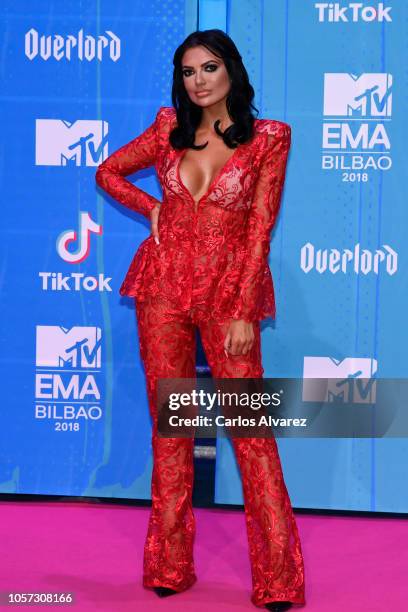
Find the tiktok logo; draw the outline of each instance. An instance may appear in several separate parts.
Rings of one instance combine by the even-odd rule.
[[[318,18],[319,22],[339,23],[350,22],[392,22],[392,17],[390,13],[392,6],[385,7],[383,1],[374,6],[366,6],[361,2],[357,2],[349,3],[344,6],[339,3],[326,2],[324,3],[315,3],[315,7],[318,11]]]
[[[77,264],[82,262],[88,257],[90,249],[90,234],[93,233],[100,235],[102,234],[102,226],[92,220],[88,212],[79,212],[79,230],[78,235],[75,229],[66,230],[59,235],[56,242],[57,251],[61,258],[68,263]],[[77,250],[73,251],[68,250],[68,245],[74,242],[78,240]]]
[[[66,230],[59,235],[56,242],[56,249],[61,258],[67,263],[72,264],[78,264],[84,261],[88,257],[90,250],[90,233],[102,235],[102,226],[93,221],[88,212],[79,212],[79,231],[72,229]],[[112,278],[107,276],[103,273],[98,273],[96,276],[77,271],[69,273],[42,271],[38,273],[41,280],[43,291],[83,291],[91,292],[95,291],[104,292],[112,292],[112,288],[110,284]],[[74,251],[69,250],[69,246],[77,241],[77,247]]]

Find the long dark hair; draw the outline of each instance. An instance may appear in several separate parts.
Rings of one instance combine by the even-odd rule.
[[[214,126],[216,133],[222,137],[226,145],[230,148],[235,148],[238,144],[247,142],[253,135],[254,116],[251,110],[259,111],[252,103],[254,96],[254,90],[249,81],[249,77],[235,43],[226,33],[219,29],[210,29],[191,33],[175,51],[173,62],[172,104],[176,111],[178,125],[170,133],[169,140],[174,149],[188,148],[199,149],[205,148],[208,143],[201,145],[194,145],[195,133],[196,129],[200,123],[202,115],[202,108],[192,102],[184,86],[182,68],[182,58],[186,50],[199,45],[203,45],[215,55],[224,61],[231,83],[230,91],[226,99],[226,105],[228,113],[233,123],[223,133],[218,127],[220,120],[215,121]]]

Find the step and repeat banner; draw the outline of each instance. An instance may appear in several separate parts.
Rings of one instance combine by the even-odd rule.
[[[148,220],[112,200],[95,187],[95,170],[105,157],[143,131],[153,121],[159,106],[171,104],[170,91],[173,52],[189,32],[196,29],[197,9],[196,1],[176,0],[131,1],[41,2],[3,0],[0,7],[2,35],[2,154],[1,175],[2,209],[1,249],[2,325],[1,362],[3,389],[0,435],[0,492],[143,498],[150,498],[151,448],[151,425],[140,355],[133,299],[120,297],[118,289],[139,243],[151,233]],[[161,191],[153,167],[133,177],[139,186],[160,198]]]
[[[192,30],[219,27],[231,35],[241,53],[255,89],[259,116],[284,120],[292,126],[292,143],[281,213],[273,234],[270,262],[276,292],[277,318],[262,323],[262,345],[265,377],[406,378],[407,248],[405,238],[408,216],[405,198],[407,69],[406,62],[408,7],[404,1],[319,3],[307,0],[181,0],[141,2],[44,2],[34,9],[32,2],[4,0],[0,8],[2,36],[2,198],[1,251],[2,327],[0,360],[4,392],[1,413],[0,448],[0,492],[149,499],[151,467],[150,421],[133,301],[117,292],[137,247],[150,233],[149,222],[98,191],[95,184],[95,168],[109,154],[142,132],[153,120],[159,106],[170,105],[173,51]],[[408,493],[405,488],[408,445],[406,439],[278,439],[282,463],[294,507],[408,512]],[[230,441],[221,437],[217,442],[216,503],[242,503],[242,488]],[[152,167],[131,178],[141,187],[160,199],[160,186]]]
[[[406,202],[407,133],[406,108],[408,90],[407,63],[408,4],[402,0],[383,2],[314,2],[309,0],[260,2],[242,0],[228,3],[226,29],[241,50],[256,85],[257,100],[262,116],[282,119],[292,126],[292,143],[282,209],[272,238],[270,263],[277,294],[277,321],[263,326],[262,343],[265,377],[321,378],[407,378],[408,368],[405,354],[408,338],[406,315],[408,310],[407,245],[408,210]],[[306,439],[277,439],[289,493],[294,506],[310,508],[408,512],[407,470],[408,440],[401,438]],[[218,439],[216,501],[226,503],[243,503],[242,491],[231,447],[226,439]],[[338,412],[347,398],[340,391],[336,400]],[[397,398],[405,405],[406,397]]]

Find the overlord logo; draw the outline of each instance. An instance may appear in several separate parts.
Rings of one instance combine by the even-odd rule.
[[[391,6],[384,6],[383,1],[374,5],[368,6],[361,2],[355,2],[344,4],[338,2],[334,3],[321,2],[314,5],[318,12],[318,18],[319,22],[339,23],[357,22],[361,21],[366,22],[392,22],[391,10]]]
[[[120,57],[121,53],[121,41],[112,31],[106,30],[106,35],[100,35],[96,37],[89,35],[84,35],[83,29],[80,29],[76,35],[71,34],[64,36],[58,34],[48,35],[40,35],[35,28],[31,28],[25,35],[25,54],[28,59],[32,60],[38,57],[45,61],[52,59],[59,61],[63,58],[70,61],[75,52],[76,58],[80,61],[92,61],[96,59],[102,62],[104,49],[107,49],[108,56],[111,60],[116,62]]]
[[[361,245],[358,242],[352,249],[344,248],[342,250],[334,248],[317,249],[314,244],[309,242],[301,247],[300,266],[304,273],[308,273],[313,270],[320,274],[327,273],[335,274],[339,272],[344,274],[351,273],[367,275],[368,273],[380,274],[380,265],[384,271],[391,276],[395,274],[398,268],[398,254],[390,246],[385,244],[374,251],[367,249],[361,249]]]
[[[99,120],[80,120],[72,122],[55,119],[36,119],[36,165],[53,166],[97,166],[108,157],[108,122]]]

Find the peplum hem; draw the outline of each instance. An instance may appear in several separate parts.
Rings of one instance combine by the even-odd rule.
[[[229,319],[241,319],[250,322],[276,317],[276,308],[272,276],[268,265],[266,265],[251,304],[244,304],[240,298],[240,279],[245,269],[246,251],[239,246],[220,258],[215,258],[213,269],[193,270],[191,257],[179,246],[177,250],[164,242],[157,246],[151,234],[140,245],[133,258],[119,290],[120,295],[135,298],[139,301],[154,297],[164,299],[181,312],[194,311],[195,319],[202,321],[213,320],[219,322]],[[204,274],[206,281],[202,292],[199,288],[200,280]],[[196,271],[197,287],[193,286]]]

